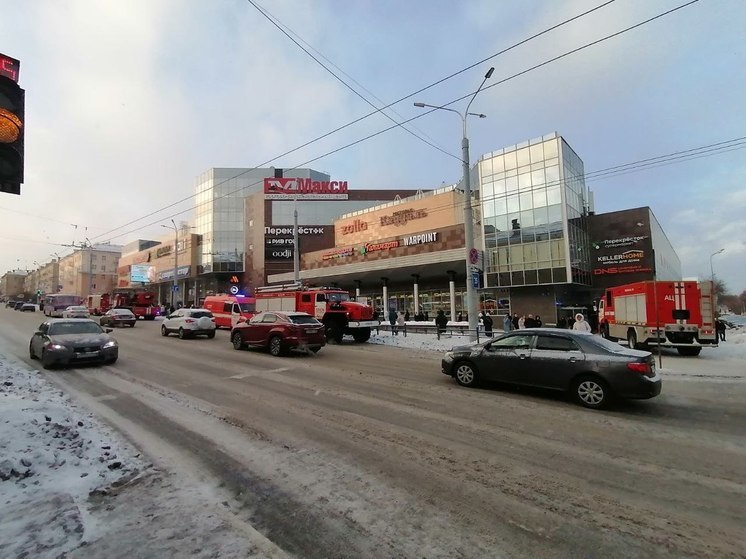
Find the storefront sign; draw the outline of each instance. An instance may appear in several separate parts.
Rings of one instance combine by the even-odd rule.
[[[309,178],[264,178],[264,187],[265,199],[276,200],[311,199],[321,199],[344,200],[348,199],[348,181],[314,181]]]
[[[177,267],[177,278],[189,277],[190,273],[191,265]],[[173,269],[169,269],[159,273],[158,276],[158,280],[161,281],[173,280]]]
[[[340,258],[344,258],[353,255],[356,250],[352,247],[349,247],[341,249],[337,249],[322,254],[322,260],[326,261]]]
[[[286,235],[294,235],[294,227],[290,226],[270,226],[264,228],[265,235],[275,235],[279,236]],[[320,235],[324,234],[324,227],[318,226],[313,227],[307,226],[298,226],[298,235]]]
[[[404,246],[409,246],[423,244],[432,243],[437,241],[437,232],[429,232],[410,236],[402,238]]]
[[[171,254],[172,250],[172,246],[170,245],[166,245],[168,246],[163,246],[158,248],[155,252],[156,254],[156,258],[160,258],[167,255]]]
[[[389,216],[382,216],[380,219],[380,225],[385,226],[392,225],[401,226],[405,225],[410,221],[427,217],[428,215],[426,209],[406,209],[394,213]]]
[[[290,237],[291,238],[283,237],[278,238],[270,237],[265,237],[265,245],[268,247],[286,246],[290,245],[290,246],[294,245],[294,238]]]
[[[365,231],[369,228],[367,222],[362,221],[356,218],[351,224],[343,225],[341,227],[341,234],[345,235],[357,232]]]
[[[265,260],[286,260],[294,258],[294,252],[293,247],[265,247]]]
[[[363,255],[372,252],[391,250],[402,246],[400,240],[396,240],[392,241],[388,241],[379,243],[367,243],[363,246],[358,249],[360,254]]]

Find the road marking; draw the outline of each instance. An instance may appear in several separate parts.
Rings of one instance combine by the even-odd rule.
[[[256,376],[261,373],[257,372],[244,373],[242,374],[225,377],[223,378],[227,379],[242,379],[250,377]],[[289,368],[279,368],[274,370],[263,371],[263,373],[279,373],[284,372],[289,370]]]

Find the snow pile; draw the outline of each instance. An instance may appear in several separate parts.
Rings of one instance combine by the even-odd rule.
[[[0,517],[0,556],[58,556],[64,551],[75,549],[83,540],[92,536],[84,532],[92,527],[85,522],[86,510],[90,498],[106,494],[112,486],[122,485],[136,478],[143,467],[143,463],[106,428],[93,418],[92,414],[80,410],[36,371],[30,371],[21,363],[0,353],[0,503],[3,513]]]

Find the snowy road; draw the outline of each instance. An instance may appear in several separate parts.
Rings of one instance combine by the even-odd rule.
[[[587,411],[552,393],[506,388],[462,389],[439,372],[440,353],[372,344],[328,346],[317,357],[295,356],[278,359],[257,351],[234,352],[224,330],[213,340],[160,338],[157,323],[139,323],[136,328],[114,332],[122,347],[119,362],[114,367],[89,367],[44,374],[123,433],[156,464],[160,480],[169,479],[172,498],[191,491],[193,500],[221,517],[214,531],[200,530],[204,548],[229,535],[257,556],[289,554],[304,557],[740,557],[746,543],[741,529],[746,513],[745,387],[743,361],[712,358],[685,361],[663,356],[673,366],[658,400],[623,403],[606,412]],[[0,348],[26,360],[27,341],[41,317],[0,310]],[[87,556],[148,555],[159,540],[156,534],[118,548],[91,541]],[[162,530],[171,549],[191,550],[188,530],[164,529],[155,521],[138,526],[146,534]],[[147,493],[134,488],[117,495],[117,507],[141,508]],[[236,546],[217,551],[220,558],[240,555]]]

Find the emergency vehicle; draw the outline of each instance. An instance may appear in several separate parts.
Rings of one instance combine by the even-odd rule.
[[[102,315],[112,308],[129,308],[137,318],[142,318],[145,320],[154,320],[156,316],[160,316],[160,307],[156,304],[157,296],[156,292],[145,288],[117,288],[111,293],[107,293],[99,295],[89,295],[87,298],[87,306],[91,315]]]
[[[341,343],[344,334],[352,335],[356,342],[366,342],[370,337],[372,328],[380,325],[379,321],[373,319],[373,308],[363,303],[352,301],[348,292],[335,287],[311,287],[292,283],[255,288],[256,311],[295,311],[306,312],[325,324],[326,339]]]
[[[207,296],[201,306],[211,311],[215,319],[216,327],[233,328],[241,319],[248,321],[256,312],[256,300],[252,297],[248,297],[240,295],[223,295]]]
[[[648,349],[652,346],[673,347],[683,356],[698,356],[703,347],[718,345],[715,328],[712,281],[646,281],[608,288],[598,304],[599,330],[606,339],[626,339],[630,348],[640,347]]]

